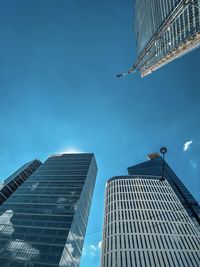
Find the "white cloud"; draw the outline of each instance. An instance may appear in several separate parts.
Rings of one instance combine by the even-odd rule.
[[[26,261],[26,260],[30,261],[33,258],[37,257],[39,254],[39,250],[33,247],[32,246],[32,245],[22,240],[16,239],[15,240],[9,241],[7,243],[4,248],[9,257],[11,257],[13,259],[22,260]],[[13,223],[12,225],[11,218],[12,218],[14,214],[13,210],[6,210],[0,217],[0,223],[1,221],[0,229],[0,233],[2,233],[4,235],[10,236],[13,234],[14,230]]]
[[[98,254],[99,254],[101,250],[102,242],[101,240],[100,242],[98,242],[95,246],[94,244],[87,246],[84,247],[84,250],[83,255],[86,256],[95,257],[97,253]]]
[[[19,240],[17,239],[13,241],[10,241],[6,248],[8,252],[9,251],[10,252],[9,255],[12,259],[22,260],[26,261],[29,260],[29,261],[34,258],[36,258],[39,254],[39,250],[33,247],[32,246],[32,245],[27,243],[22,240]]]
[[[31,186],[31,191],[33,191],[38,187],[39,183],[39,182],[35,183]]]
[[[192,160],[190,160],[190,163],[194,169],[197,167],[197,163]]]
[[[75,234],[71,231],[70,233],[69,231],[67,242],[65,246],[65,248],[67,252],[62,257],[60,261],[59,266],[63,267],[67,265],[71,266],[74,262],[77,267],[79,264],[80,259],[79,254],[78,252],[78,255],[75,249],[74,251],[74,246],[75,240],[77,244],[78,243],[78,241],[84,242],[83,237],[76,234]],[[86,251],[83,251],[83,255],[84,253]]]
[[[190,140],[186,142],[183,147],[183,151],[187,151],[190,147],[193,142],[193,140]]]
[[[62,255],[59,265],[59,266],[63,267],[67,265],[66,264],[70,266],[71,266],[74,262],[77,266],[79,262],[79,255],[77,256],[72,254],[74,254],[74,248],[72,244],[70,243],[69,243],[65,245],[65,249],[67,252],[67,253],[65,252],[63,257],[63,255]]]
[[[66,201],[66,198],[62,197],[58,197],[57,201],[55,202],[59,203],[62,203]]]
[[[101,249],[102,241],[100,241],[100,243],[99,241],[97,245],[90,245],[91,250],[94,251],[99,251],[97,250]]]
[[[14,214],[12,210],[6,210],[0,217],[0,221],[1,223],[0,228],[0,232],[5,235],[12,235],[12,234],[14,231],[13,225],[11,221],[9,220],[12,218],[13,214]]]
[[[93,245],[90,245],[89,250],[89,254],[94,257],[96,253],[97,249],[97,247]]]
[[[101,249],[102,247],[102,242],[101,240],[98,244],[98,248]]]
[[[66,207],[65,203],[66,205],[65,201],[66,203],[66,198],[62,197],[58,197],[57,201],[55,201],[59,204],[56,206],[58,209],[63,209]]]

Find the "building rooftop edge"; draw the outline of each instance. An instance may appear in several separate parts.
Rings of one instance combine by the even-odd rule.
[[[138,178],[151,179],[159,180],[162,176],[150,175],[120,175],[118,176],[114,176],[108,179],[106,183],[107,184],[112,181],[120,179],[132,179],[130,178],[134,179]]]
[[[162,157],[159,153],[155,152],[151,153],[147,155],[147,160],[136,164],[132,165],[126,168],[129,170],[129,169],[141,166],[145,163],[150,161],[159,160],[157,159],[162,159]]]
[[[74,152],[68,152],[70,153],[65,152],[63,153],[58,153],[50,154],[49,157],[57,157],[65,155],[89,155],[94,156],[94,153],[90,153],[80,152],[77,153],[77,152],[72,153]]]

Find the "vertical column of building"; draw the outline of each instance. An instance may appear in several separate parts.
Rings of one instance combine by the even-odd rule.
[[[81,254],[83,247],[84,239],[89,215],[95,183],[97,171],[97,167],[95,158],[93,154],[89,154],[85,155],[83,154],[79,154],[77,160],[77,167],[76,169],[77,175],[82,175],[82,179],[84,179],[84,184],[78,201],[75,206],[75,213],[70,229],[65,245],[60,262],[59,266],[71,266],[75,267],[79,266]],[[76,181],[74,181],[74,182],[76,186]]]

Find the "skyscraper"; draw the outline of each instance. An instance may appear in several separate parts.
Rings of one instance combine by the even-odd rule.
[[[166,180],[167,180],[177,196],[182,204],[195,225],[197,226],[200,232],[200,207],[197,201],[196,200],[185,186],[170,167],[166,161],[165,160],[164,176]],[[148,155],[149,159],[149,160],[144,162],[128,168],[128,171],[129,175],[149,175],[149,174],[158,176],[162,176],[162,162],[163,164],[162,158],[158,155],[160,154],[153,153]]]
[[[11,267],[44,267],[57,266],[78,267],[84,240],[89,212],[96,178],[97,168],[95,158],[93,154],[58,154],[50,157],[13,193],[3,203],[0,207],[0,266]]]
[[[119,176],[109,179],[106,186],[105,203],[105,209],[101,267],[131,267],[135,266],[140,267],[158,267],[162,266],[169,267],[198,267],[200,264],[200,233],[197,220],[194,222],[194,214],[191,215],[186,208],[185,204],[178,194],[179,188],[182,192],[185,189],[179,179],[180,184],[176,183],[178,188],[173,187],[169,177],[162,182],[160,169],[156,166],[160,160],[160,157],[147,161],[149,162],[144,164],[140,164],[129,168],[129,176]],[[190,192],[185,191],[186,194]]]
[[[42,163],[38,160],[36,159],[32,161],[25,164],[15,172],[6,179],[2,184],[0,188],[0,204],[1,204],[14,192],[15,192],[18,187],[33,173],[37,168],[41,166]]]
[[[196,48],[200,45],[200,0],[170,0],[166,1],[160,0],[151,0],[147,1],[143,0],[135,0],[135,28],[137,51],[138,56],[133,68],[129,71],[137,70],[141,73],[141,77],[147,75],[166,64]]]

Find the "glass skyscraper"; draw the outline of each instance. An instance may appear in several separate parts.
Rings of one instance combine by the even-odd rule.
[[[200,266],[200,234],[198,220],[195,216],[199,213],[195,207],[197,214],[195,215],[186,203],[186,199],[194,204],[198,208],[198,204],[176,176],[168,165],[164,174],[164,181],[162,181],[162,159],[158,156],[153,158],[147,162],[128,168],[129,172],[129,176],[117,176],[109,179],[106,186],[104,223],[101,267],[158,267],[162,266],[169,267],[196,267]],[[185,192],[183,197],[181,192]]]
[[[196,48],[200,45],[200,0],[147,0],[135,0],[135,27],[136,41],[138,57],[132,69],[136,69],[141,73],[141,77],[147,75],[164,65],[190,51]]]
[[[6,179],[5,179],[0,188],[0,204],[2,204],[12,193],[16,191],[16,190],[38,167],[42,164],[39,160],[36,159],[32,161],[25,164],[15,172]]]
[[[0,207],[0,266],[11,267],[48,267],[52,266],[73,267],[78,267],[82,250],[87,223],[97,171],[97,167],[95,158],[93,154],[58,154],[50,157],[29,177],[24,181],[22,185],[3,202]]]

